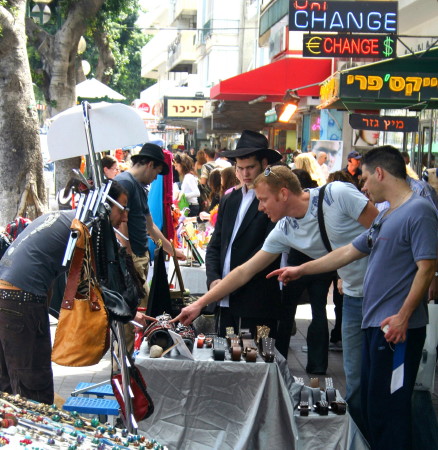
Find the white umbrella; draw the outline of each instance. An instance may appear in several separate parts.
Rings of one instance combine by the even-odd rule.
[[[134,108],[123,104],[102,102],[91,104],[88,112],[95,153],[135,145],[141,145],[149,140],[149,134],[141,117]],[[88,154],[88,149],[85,132],[83,109],[82,105],[77,105],[53,117],[47,135],[47,141],[50,158],[54,161]]]
[[[126,98],[122,95],[94,78],[88,79],[76,85],[76,96],[86,99],[91,99],[95,98],[100,99],[107,97],[108,99],[119,100],[125,100]]]

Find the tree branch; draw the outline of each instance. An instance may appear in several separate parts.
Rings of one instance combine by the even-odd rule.
[[[0,29],[7,30],[12,30],[15,21],[13,16],[10,11],[3,6],[0,6]]]
[[[112,70],[115,66],[115,58],[112,51],[110,47],[110,43],[107,35],[104,31],[96,29],[93,34],[94,41],[98,49],[99,57],[97,66],[96,71],[96,79],[100,81],[105,84],[107,84],[111,81],[112,75]]]
[[[25,22],[26,26],[26,34],[30,42],[37,48],[41,46],[46,39],[50,38],[50,34],[37,25],[33,19],[29,17],[27,17]]]

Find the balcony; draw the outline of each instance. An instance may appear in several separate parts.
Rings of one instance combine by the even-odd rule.
[[[167,56],[167,50],[170,44],[175,41],[178,33],[172,30],[164,30],[166,31],[161,31],[156,35],[142,48],[141,55],[142,66],[141,69],[141,77],[158,79],[161,73],[166,69]]]
[[[198,46],[206,43],[208,39],[210,39],[215,36],[219,36],[221,39],[225,38],[225,44],[227,41],[227,36],[233,37],[233,38],[239,35],[239,28],[240,20],[212,19],[211,19],[205,23],[198,37]]]
[[[171,22],[172,24],[176,21],[189,16],[196,16],[197,12],[197,0],[173,0],[172,3],[173,3],[171,13]]]
[[[168,47],[167,52],[167,70],[174,72],[183,72],[192,73],[193,71],[192,67],[197,57],[197,53],[195,45],[196,35],[196,30],[186,30],[178,32],[176,37]]]

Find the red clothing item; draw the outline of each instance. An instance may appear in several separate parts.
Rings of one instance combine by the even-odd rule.
[[[163,199],[164,209],[163,207],[164,222],[163,233],[167,239],[174,239],[175,230],[172,217],[171,208],[173,197],[173,172],[174,171],[170,170],[168,175],[164,175],[163,186]],[[165,149],[163,149],[165,161],[171,169],[172,165],[173,156],[171,152]]]

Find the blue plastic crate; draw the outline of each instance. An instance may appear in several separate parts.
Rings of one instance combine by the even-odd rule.
[[[79,394],[75,394],[73,391],[72,396],[83,395],[95,395],[99,397],[110,396],[114,396],[113,390],[111,385],[110,384],[107,384],[92,388],[86,391]],[[81,382],[75,387],[75,391],[83,389],[89,386],[95,386],[95,384],[93,383]]]
[[[77,397],[69,397],[63,406],[63,409],[67,411],[75,411],[79,413],[87,414],[104,415],[112,415],[116,416],[119,415],[119,405],[117,401],[112,399],[95,398]]]

